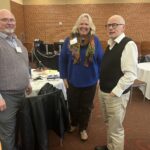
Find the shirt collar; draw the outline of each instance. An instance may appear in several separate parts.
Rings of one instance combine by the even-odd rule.
[[[0,37],[4,39],[5,39],[9,36],[8,35],[1,32],[0,33]]]
[[[112,45],[116,43],[118,43],[118,45],[125,36],[125,34],[123,33],[121,34],[120,34],[117,38],[113,40],[114,39],[109,39],[108,41],[108,45]]]
[[[13,40],[13,38],[16,39],[16,35],[14,34],[13,34],[10,36],[2,32],[0,32],[0,37],[4,39],[7,39],[11,37]]]

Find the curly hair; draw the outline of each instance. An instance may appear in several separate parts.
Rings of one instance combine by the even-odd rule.
[[[84,13],[80,15],[77,20],[74,26],[73,27],[71,32],[74,34],[79,33],[78,30],[78,28],[80,24],[82,18],[87,17],[89,21],[90,30],[90,34],[93,35],[95,34],[96,30],[96,28],[94,24],[91,16],[87,13]]]

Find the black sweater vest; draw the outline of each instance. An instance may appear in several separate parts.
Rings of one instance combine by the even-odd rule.
[[[130,41],[131,41],[131,39],[127,37],[124,37],[119,44],[117,42],[111,50],[109,50],[109,46],[107,47],[104,55],[102,61],[101,65],[100,82],[100,88],[103,92],[110,93],[112,90],[117,84],[119,80],[123,75],[123,72],[121,70],[121,59],[122,53],[126,44]],[[123,93],[127,93],[130,89],[131,88],[127,88]]]

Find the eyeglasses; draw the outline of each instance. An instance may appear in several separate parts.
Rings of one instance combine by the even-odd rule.
[[[125,25],[123,24],[111,23],[113,24],[106,24],[105,27],[108,28],[113,27],[111,28],[115,29],[120,25]]]
[[[0,21],[7,23],[10,22],[11,23],[15,23],[16,22],[14,18],[9,18],[11,19],[5,18],[4,18],[0,19]]]

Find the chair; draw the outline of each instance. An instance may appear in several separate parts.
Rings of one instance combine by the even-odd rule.
[[[138,88],[143,86],[144,90],[143,96],[144,94],[143,101],[144,103],[145,99],[145,95],[147,83],[143,81],[136,79],[132,85],[131,87],[130,94],[130,103],[131,103],[133,91],[133,88],[139,87]]]

